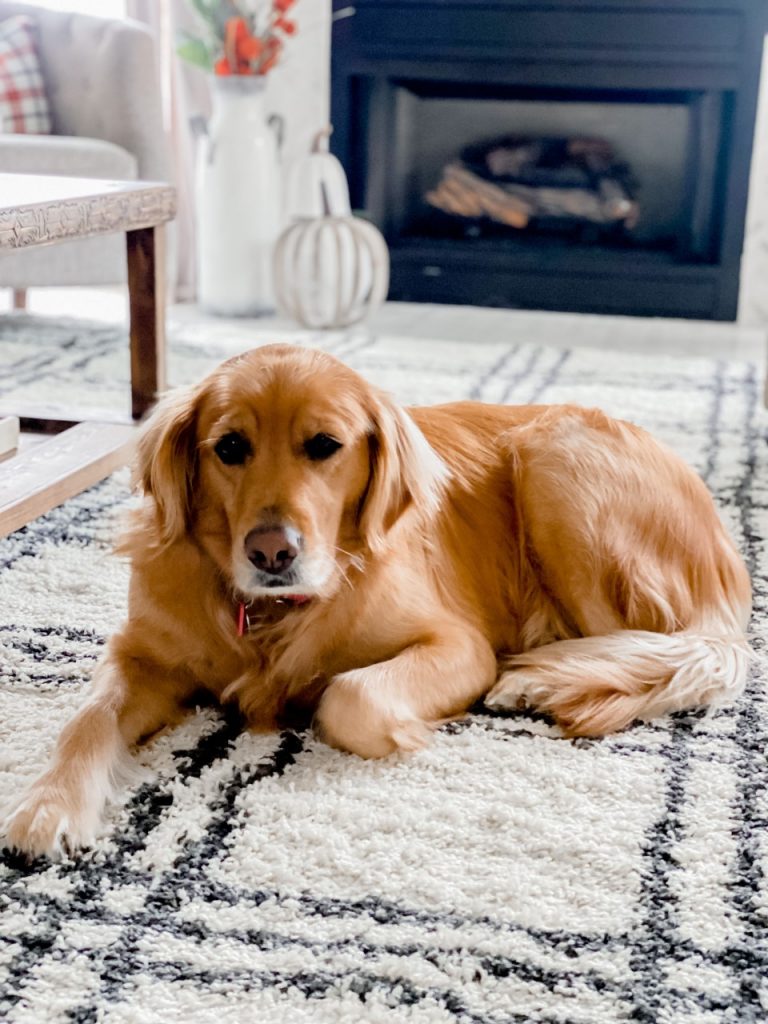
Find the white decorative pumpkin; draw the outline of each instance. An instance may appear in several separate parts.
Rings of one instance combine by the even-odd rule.
[[[285,222],[289,223],[295,219],[323,216],[326,211],[323,205],[323,192],[327,198],[328,212],[334,216],[349,216],[351,211],[348,184],[342,165],[328,150],[328,140],[333,129],[329,126],[315,135],[311,152],[293,163],[288,174],[285,195]]]
[[[315,329],[345,327],[368,317],[383,303],[389,287],[389,254],[384,238],[372,224],[357,216],[327,216],[303,219],[288,227],[278,239],[274,257],[274,281],[278,305],[287,314],[304,326]]]

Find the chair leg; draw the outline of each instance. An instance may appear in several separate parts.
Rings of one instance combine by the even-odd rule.
[[[27,289],[13,289],[13,309],[16,310],[22,311],[27,309]]]

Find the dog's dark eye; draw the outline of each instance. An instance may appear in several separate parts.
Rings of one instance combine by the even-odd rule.
[[[221,462],[227,465],[238,465],[244,463],[245,459],[251,454],[251,447],[247,439],[237,432],[232,432],[225,435],[216,443],[214,450]]]
[[[328,435],[323,433],[319,433],[304,443],[304,451],[311,461],[322,461],[327,459],[343,446],[340,442]]]

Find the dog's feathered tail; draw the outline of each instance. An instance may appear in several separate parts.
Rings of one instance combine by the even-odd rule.
[[[597,736],[620,730],[635,721],[705,704],[715,706],[737,697],[745,685],[752,654],[741,631],[689,630],[668,634],[637,630],[621,630],[605,635],[563,640],[501,659],[501,676],[486,698],[486,705],[497,710],[529,705],[553,716],[568,735]]]

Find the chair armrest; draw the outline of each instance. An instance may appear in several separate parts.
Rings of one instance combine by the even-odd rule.
[[[136,156],[139,177],[146,180],[168,180],[170,165],[168,145],[163,127],[161,93],[153,39],[149,31],[137,22],[108,19],[73,13],[52,11],[22,4],[1,2],[0,17],[22,12],[29,13],[37,24],[41,62],[51,105],[55,133],[100,139],[120,146]]]

